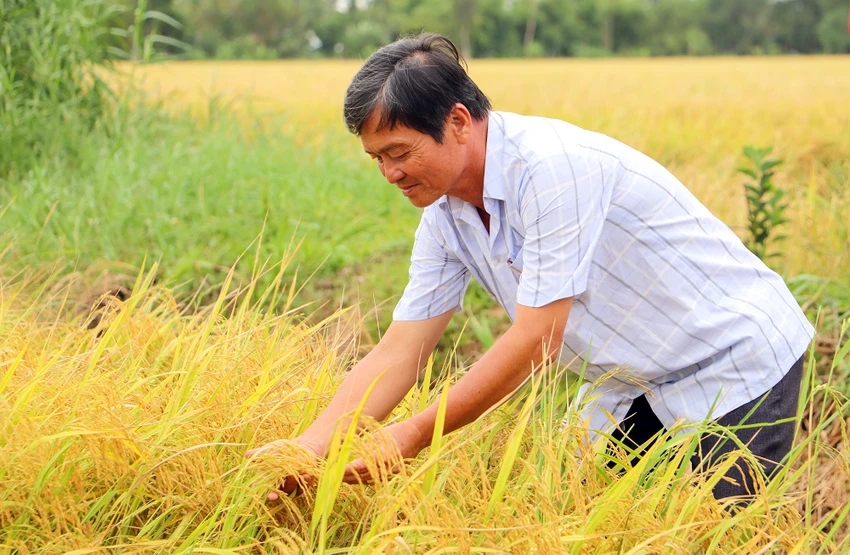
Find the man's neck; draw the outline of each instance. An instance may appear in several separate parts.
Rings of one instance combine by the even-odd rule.
[[[476,207],[476,209],[487,232],[489,235],[490,229],[490,215],[484,209]]]
[[[470,162],[455,191],[452,195],[472,204],[479,210],[479,214],[487,215],[485,226],[489,231],[489,218],[484,208],[484,183],[489,116],[483,120],[474,122],[474,137],[470,143]]]

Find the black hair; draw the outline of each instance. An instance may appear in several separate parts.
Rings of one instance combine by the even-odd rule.
[[[360,135],[365,122],[376,108],[380,110],[378,130],[388,126],[392,128],[400,124],[429,135],[442,144],[446,118],[456,103],[461,103],[468,109],[472,117],[479,121],[485,119],[491,107],[489,100],[467,74],[464,61],[455,45],[445,36],[432,33],[424,33],[414,37],[405,37],[381,48],[371,55],[353,78],[346,92],[344,104],[344,118],[346,126],[353,134]]]

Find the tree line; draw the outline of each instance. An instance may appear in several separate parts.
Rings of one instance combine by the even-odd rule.
[[[848,0],[122,0],[126,9],[118,26],[124,41],[136,43],[116,50],[135,58],[165,54],[199,58],[262,59],[305,57],[335,57],[362,58],[401,35],[428,30],[449,35],[467,57],[574,56],[659,56],[678,55],[814,53],[850,53],[850,34],[848,30]]]

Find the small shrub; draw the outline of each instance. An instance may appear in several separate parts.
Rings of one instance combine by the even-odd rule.
[[[784,239],[785,235],[775,235],[776,229],[788,220],[784,216],[788,204],[784,200],[786,192],[775,185],[772,179],[776,167],[781,164],[783,160],[768,158],[773,147],[757,148],[750,145],[743,149],[743,154],[753,167],[739,167],[737,171],[752,178],[753,182],[744,184],[748,208],[748,236],[744,244],[763,261],[780,255],[779,251],[769,252],[771,242],[775,243]]]
[[[104,0],[11,0],[0,3],[0,130],[0,178],[15,170],[26,171],[50,145],[60,144],[71,149],[79,136],[91,130],[106,111],[111,92],[96,71],[107,59],[109,23],[118,11]]]

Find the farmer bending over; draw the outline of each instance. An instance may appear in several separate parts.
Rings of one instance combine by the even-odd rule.
[[[583,415],[592,431],[607,432],[635,447],[678,421],[697,422],[710,418],[725,426],[736,425],[758,404],[747,423],[776,423],[762,433],[742,429],[738,434],[771,473],[791,448],[804,354],[814,331],[779,275],[765,266],[667,170],[645,155],[609,137],[557,120],[493,111],[488,99],[468,76],[456,47],[444,36],[425,34],[389,44],[371,55],[350,83],[345,98],[344,119],[389,183],[423,211],[412,252],[408,284],[379,343],[348,374],[327,408],[296,441],[323,457],[338,420],[355,409],[374,380],[378,380],[362,412],[380,421],[389,415],[413,385],[453,314],[459,310],[469,281],[473,276],[510,316],[512,325],[449,391],[444,424],[445,434],[467,425],[515,390],[545,360],[585,365],[589,381],[620,368],[585,405]],[[414,458],[431,440],[438,408],[436,402],[420,413],[386,428],[404,458]],[[730,481],[721,480],[714,492],[717,498],[749,494],[754,481],[733,468]],[[354,484],[372,479],[362,459],[347,466],[345,480]],[[707,453],[715,441],[706,435],[698,452]]]

